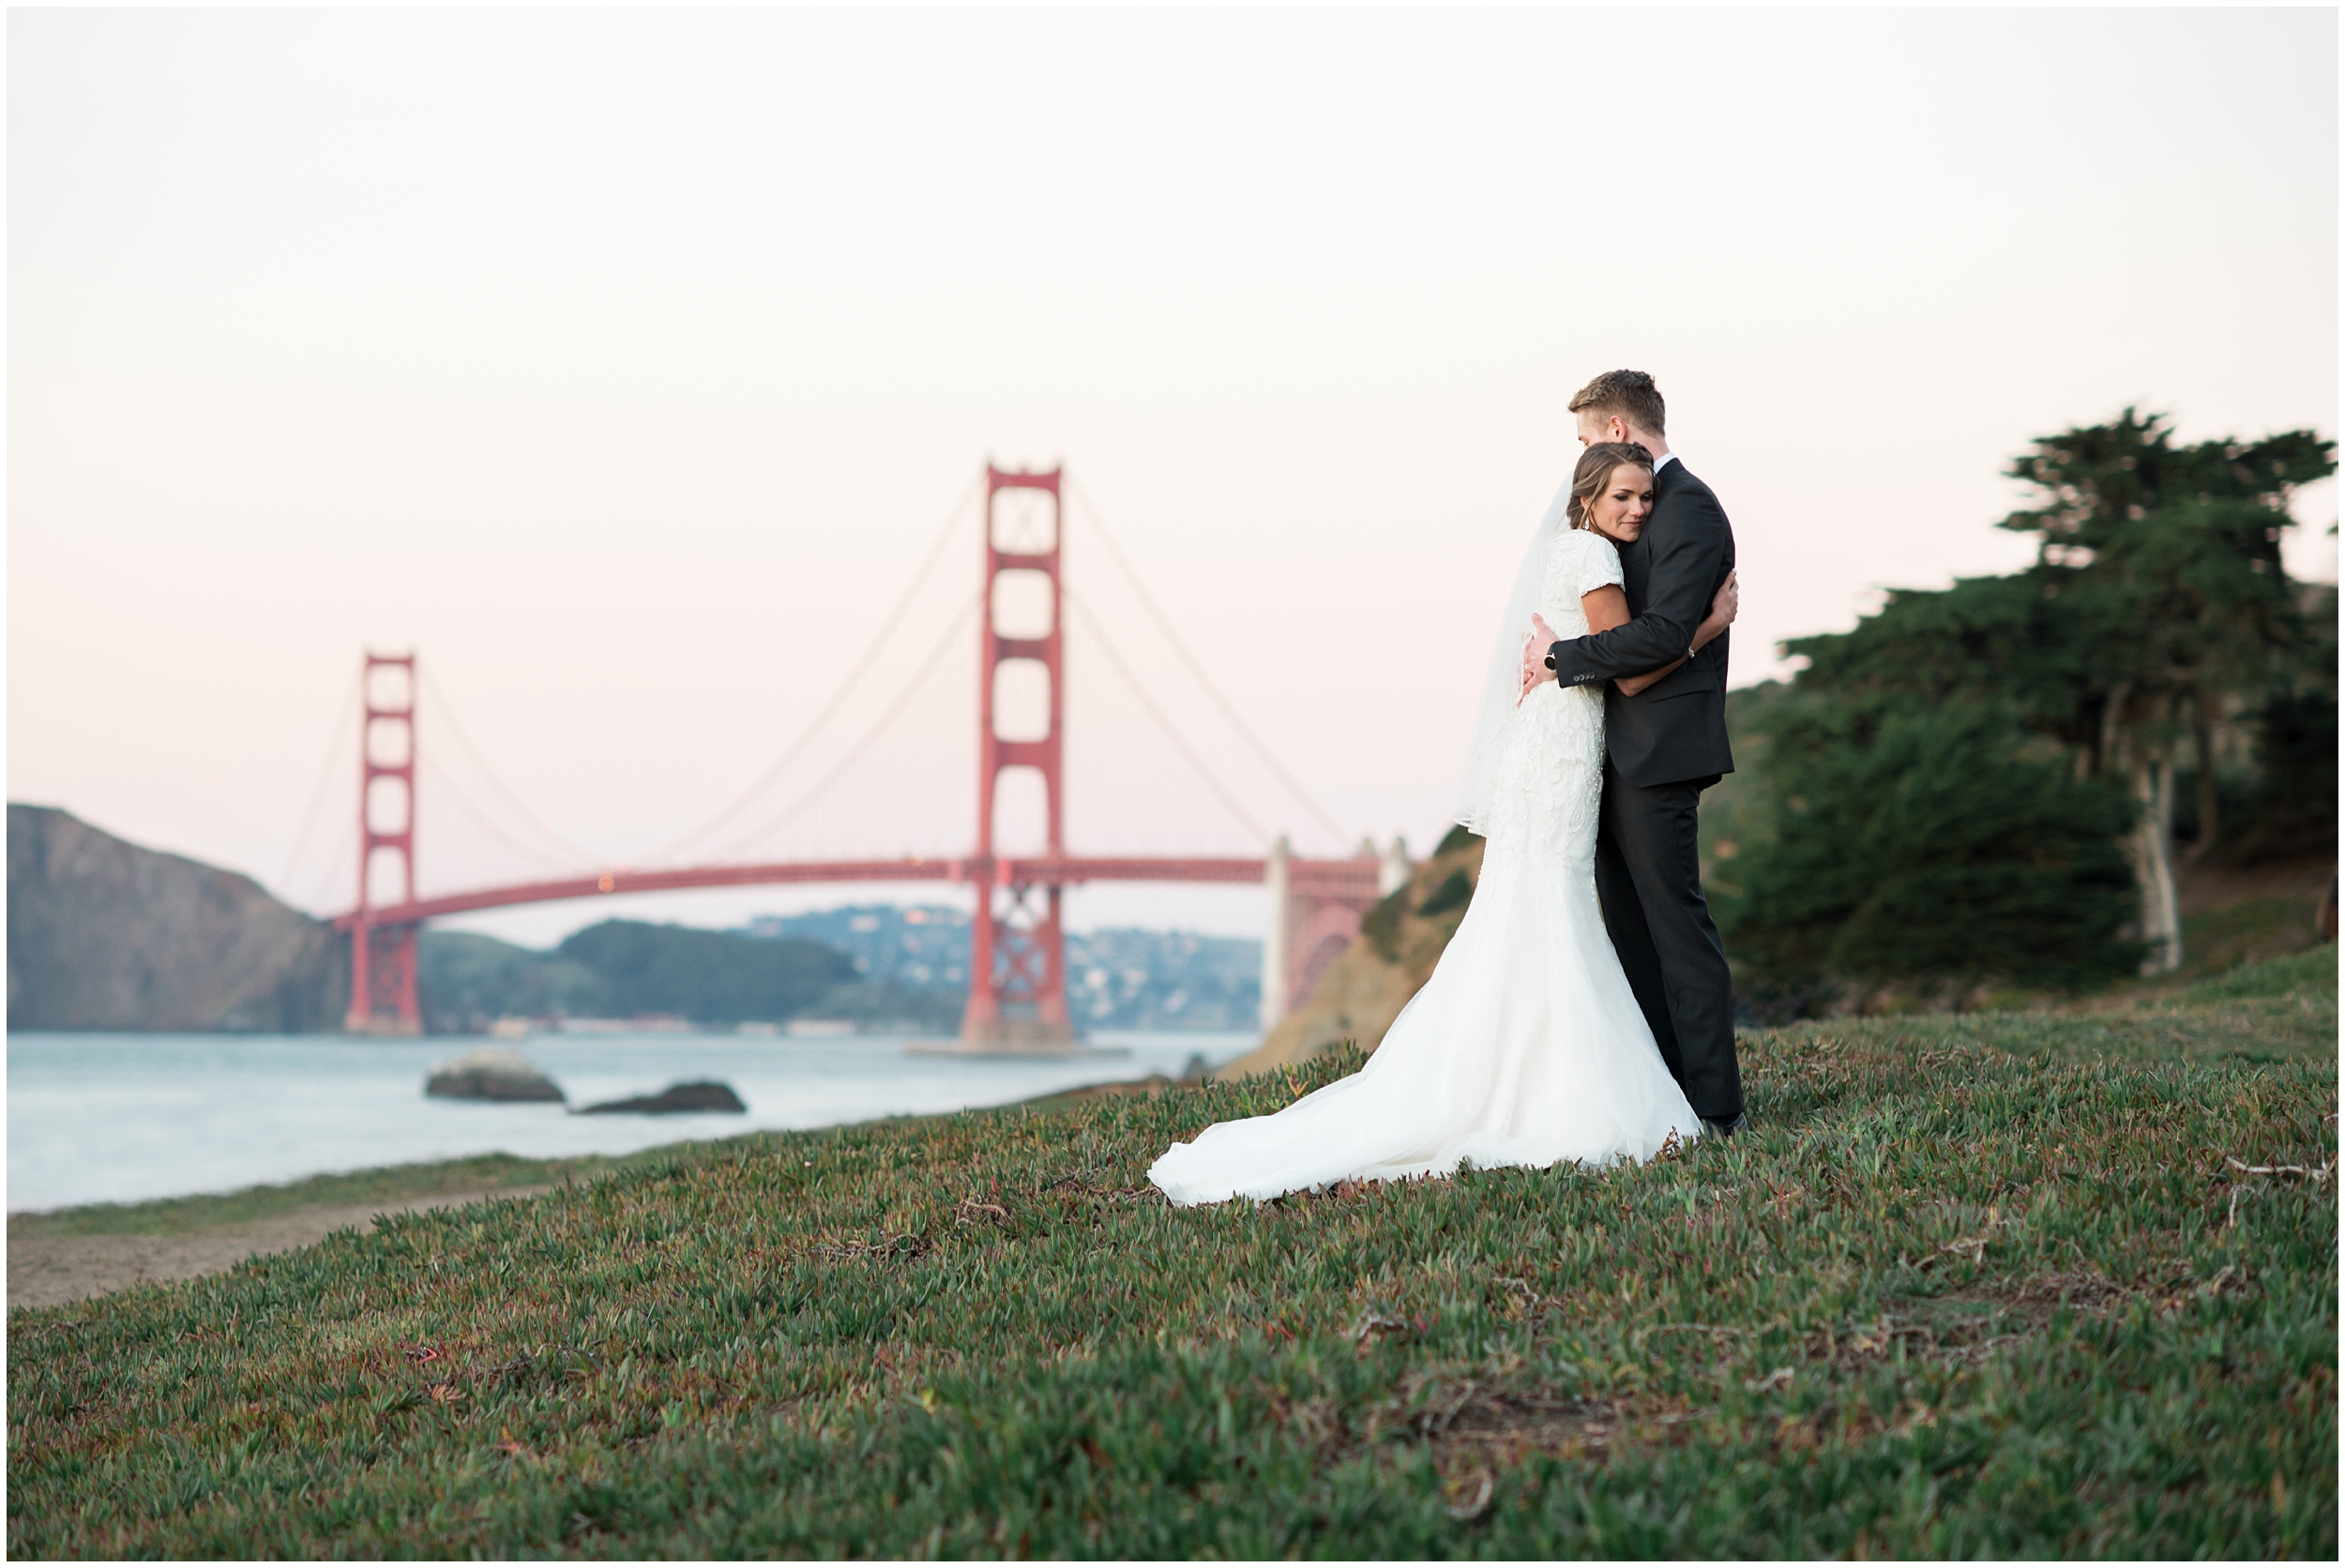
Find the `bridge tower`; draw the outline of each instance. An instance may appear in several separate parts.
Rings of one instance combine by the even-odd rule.
[[[381,656],[365,654],[361,687],[358,899],[350,925],[352,939],[351,1001],[344,1027],[350,1033],[413,1035],[422,1033],[417,983],[417,925],[376,926],[371,876],[379,852],[390,852],[400,864],[401,904],[415,901],[416,744],[416,670],[415,655]],[[378,687],[378,672],[393,672],[388,692]]]
[[[977,1048],[1048,1048],[1074,1038],[1066,995],[1061,885],[1014,884],[995,851],[997,784],[1006,769],[1033,769],[1043,790],[1047,858],[1065,855],[1063,834],[1063,471],[1004,471],[989,462],[983,517],[985,576],[980,646],[978,814],[975,867],[978,901],[972,928],[971,980],[961,1033],[965,1045]],[[1048,686],[1042,733],[1003,738],[997,707],[1005,671],[1014,679],[1037,675]],[[996,503],[1005,491],[1038,491],[1048,496],[1047,528],[1036,516],[1004,519]]]
[[[1397,836],[1381,857],[1370,840],[1362,840],[1350,862],[1292,858],[1287,838],[1279,837],[1265,861],[1264,882],[1268,905],[1263,957],[1260,1023],[1265,1033],[1308,1002],[1324,972],[1359,935],[1365,918],[1378,902],[1407,885],[1413,873],[1404,840]]]

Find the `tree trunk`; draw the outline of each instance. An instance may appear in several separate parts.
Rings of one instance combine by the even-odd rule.
[[[2219,794],[2216,772],[2214,701],[2204,691],[2195,694],[2193,713],[2195,752],[2197,764],[2198,836],[2189,858],[2194,862],[2209,853],[2219,837]]]
[[[2171,972],[2183,962],[2182,935],[2171,850],[2171,832],[2175,774],[2171,758],[2154,761],[2137,756],[2130,760],[2129,783],[2141,810],[2126,844],[2141,896],[2141,935],[2145,946],[2141,972],[2147,976]]]
[[[2126,733],[2125,712],[2130,697],[2131,682],[2120,682],[2106,697],[2099,719],[2097,742],[2093,748],[2092,776],[2113,770],[2125,760]]]

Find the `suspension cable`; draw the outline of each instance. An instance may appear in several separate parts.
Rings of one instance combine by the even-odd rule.
[[[651,858],[652,864],[661,864],[689,846],[704,839],[752,804],[799,759],[837,714],[891,641],[939,560],[983,481],[981,473],[965,488],[900,598],[866,649],[817,714],[771,766],[732,802],[697,827],[661,848]],[[748,837],[751,839],[762,836],[762,830]]]
[[[913,678],[883,711],[876,721],[821,780],[755,829],[729,842],[717,852],[719,861],[747,845],[753,844],[794,819],[833,785],[864,754],[931,679],[930,670],[942,657],[982,601],[979,597],[966,602],[919,663]]]
[[[1347,835],[1249,728],[1174,629],[1116,543],[1097,505],[1070,477],[1067,482],[1068,490],[1084,509],[1112,558],[1173,650],[1227,719],[1263,763],[1332,837],[1339,847],[1347,843]]]
[[[426,667],[417,667],[421,685],[431,697],[459,746],[491,789],[520,820],[579,867],[608,864],[606,859],[576,844],[543,822],[507,788],[489,766],[456,716],[453,707]],[[542,854],[534,857],[544,863]]]
[[[362,695],[363,673],[355,675],[343,692],[343,699],[318,777],[278,886],[281,892],[289,893],[329,789],[343,740],[358,705],[350,699]]]
[[[575,866],[552,860],[544,852],[507,837],[495,823],[455,787],[449,775],[428,758],[420,758],[420,771],[432,780],[434,788],[454,800],[474,823],[503,847],[546,868],[558,871],[577,869]]]
[[[338,908],[340,902],[332,897],[340,873],[330,857],[322,867],[316,882],[311,884],[313,892],[306,907],[313,910]]]
[[[1128,689],[1220,802],[1262,844],[1268,845],[1274,837],[1252,817],[1195,753],[1136,677],[1099,623],[1072,588],[1062,583],[1062,591]]]

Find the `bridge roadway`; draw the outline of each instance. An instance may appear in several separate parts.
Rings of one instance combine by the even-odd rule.
[[[781,862],[642,871],[618,869],[567,879],[479,889],[352,912],[335,919],[336,929],[348,931],[363,918],[377,930],[480,910],[617,895],[700,888],[825,882],[930,882],[1022,886],[1073,885],[1096,881],[1263,884],[1267,863],[1262,858],[1043,856],[1027,858],[915,857],[887,860]],[[1378,897],[1379,862],[1371,856],[1340,860],[1287,860],[1288,887],[1294,895],[1351,899]]]

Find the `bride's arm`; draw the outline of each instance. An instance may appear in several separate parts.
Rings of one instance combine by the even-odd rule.
[[[1710,611],[1697,628],[1687,654],[1659,668],[1632,676],[1619,678],[1614,683],[1623,695],[1634,696],[1669,675],[1687,661],[1691,655],[1723,633],[1737,616],[1739,601],[1735,574],[1731,570],[1714,599]],[[1608,585],[1594,590],[1581,597],[1591,634],[1597,634],[1626,623],[1630,618],[1624,592],[1620,587]]]

